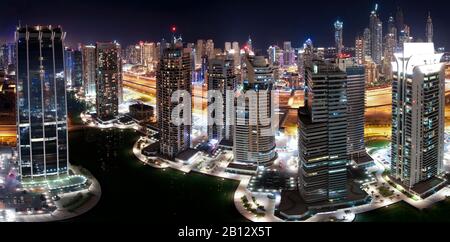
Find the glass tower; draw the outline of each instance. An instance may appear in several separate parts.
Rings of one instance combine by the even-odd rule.
[[[63,174],[68,172],[68,149],[66,85],[64,66],[64,43],[65,34],[60,27],[41,26],[21,27],[16,30],[17,58],[17,112],[18,148],[20,160],[20,172],[22,176],[32,178]]]

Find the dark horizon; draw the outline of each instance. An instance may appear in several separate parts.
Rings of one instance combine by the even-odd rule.
[[[38,1],[20,0],[1,0],[5,9],[0,18],[0,39],[12,40],[14,31],[19,22],[23,25],[61,25],[67,34],[66,45],[75,46],[79,43],[91,43],[118,40],[123,46],[143,41],[157,41],[171,36],[170,27],[176,25],[185,42],[194,42],[198,39],[213,39],[217,48],[223,48],[224,41],[238,41],[241,45],[250,35],[256,48],[264,50],[271,44],[282,45],[282,41],[292,41],[293,47],[299,47],[306,39],[311,38],[316,46],[333,46],[333,23],[337,20],[344,21],[344,44],[353,48],[355,36],[362,34],[364,28],[368,26],[370,13],[376,3],[379,3],[379,11],[385,33],[388,18],[392,14],[394,18],[397,6],[403,9],[405,21],[411,28],[412,35],[416,40],[425,38],[425,27],[427,15],[431,11],[434,25],[435,47],[450,47],[445,38],[450,35],[450,29],[446,25],[446,13],[450,6],[449,2],[407,0],[373,0],[357,1],[349,0],[333,1],[319,0],[311,2],[272,2],[268,0],[240,2],[234,0],[209,2],[205,0],[190,1],[152,2],[136,0],[121,1],[115,0],[97,0],[93,2],[79,0],[72,4],[61,0],[42,0]]]

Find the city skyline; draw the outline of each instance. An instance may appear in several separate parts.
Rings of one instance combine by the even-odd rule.
[[[426,26],[429,11],[433,19],[435,44],[437,48],[443,46],[449,48],[443,39],[450,34],[445,25],[445,8],[449,3],[444,2],[437,4],[414,4],[415,1],[392,0],[366,1],[357,2],[344,0],[338,4],[320,3],[287,3],[280,5],[274,5],[265,0],[256,2],[241,3],[234,1],[223,3],[198,1],[193,4],[183,4],[183,8],[171,8],[165,3],[148,4],[135,0],[128,1],[126,5],[116,1],[108,1],[117,5],[105,5],[102,0],[87,4],[83,4],[83,0],[67,8],[65,2],[57,0],[47,0],[41,1],[37,4],[30,1],[14,2],[7,0],[5,14],[0,17],[0,39],[11,41],[13,37],[11,33],[19,23],[33,25],[37,23],[45,25],[49,24],[60,25],[69,33],[66,40],[68,45],[76,47],[78,43],[93,44],[98,41],[109,41],[116,40],[124,46],[143,40],[153,41],[157,42],[163,38],[169,39],[171,35],[169,31],[170,27],[176,25],[185,42],[194,42],[198,39],[213,39],[223,49],[222,43],[235,40],[242,42],[251,36],[257,49],[264,50],[268,45],[277,44],[281,46],[285,40],[293,41],[293,47],[299,47],[306,39],[311,38],[316,45],[325,46],[334,46],[333,23],[338,20],[344,22],[343,39],[345,46],[353,46],[355,37],[363,34],[364,30],[368,25],[370,13],[374,8],[375,4],[378,4],[380,19],[383,23],[383,32],[386,32],[387,23],[391,14],[395,19],[397,6],[402,9],[406,24],[410,25],[412,35],[417,39],[426,40]],[[279,18],[263,11],[268,5],[273,12],[283,12],[283,18]],[[30,14],[34,11],[49,12],[39,16]],[[107,12],[118,17],[106,17]],[[94,11],[103,7],[108,11]],[[311,9],[316,11],[302,11],[302,8]],[[233,5],[236,9],[234,14]]]

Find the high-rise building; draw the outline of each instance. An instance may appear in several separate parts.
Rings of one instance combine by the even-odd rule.
[[[392,34],[393,35],[396,42],[398,41],[398,30],[396,26],[396,24],[394,19],[395,18],[391,16],[388,21],[388,28],[387,30],[388,34]]]
[[[279,63],[283,66],[291,66],[295,64],[295,51],[293,47],[292,49],[292,45],[290,41],[285,41],[283,45],[283,62],[281,62]]]
[[[233,60],[224,56],[217,56],[209,61],[208,74],[208,91],[217,91],[221,93],[222,101],[222,106],[214,96],[208,98],[209,101],[208,106],[208,112],[210,119],[209,121],[216,121],[216,123],[208,123],[208,137],[210,141],[214,140],[218,142],[226,141],[230,144],[233,140],[233,133],[234,98],[234,94],[236,90],[237,81]],[[220,107],[213,106],[212,104],[220,105]]]
[[[347,152],[350,158],[355,160],[361,157],[367,157],[365,146],[364,132],[365,124],[365,106],[366,100],[365,96],[366,84],[365,86],[366,79],[364,66],[358,63],[356,59],[349,58],[345,59],[338,59],[339,69],[347,74],[347,118],[348,122],[347,133]]]
[[[234,138],[234,148],[235,162],[240,163],[257,166],[271,166],[277,157],[275,141],[275,135],[272,130],[273,120],[271,119],[274,115],[271,92],[273,87],[274,78],[272,69],[263,56],[247,56],[244,58],[243,81],[242,88],[238,88],[238,97],[236,111],[236,118]],[[245,98],[245,96],[255,94],[250,98]]]
[[[97,59],[96,46],[92,45],[85,45],[81,47],[82,57],[82,72],[84,95],[87,97],[92,97],[96,96],[96,63]]]
[[[372,53],[371,52],[371,33],[369,28],[365,28],[363,36],[364,45],[363,43],[364,51],[364,60],[367,57],[371,57]]]
[[[0,69],[8,70],[9,68],[9,66],[13,66],[16,62],[16,56],[15,43],[7,43],[0,46],[1,51],[0,52],[1,59],[0,57]]]
[[[119,105],[122,100],[122,72],[121,49],[119,44],[115,42],[108,42],[104,43],[96,43],[96,102],[97,118],[103,121],[107,121],[116,118],[119,113]]]
[[[69,87],[73,87],[72,79],[73,61],[73,49],[66,47],[65,46],[64,53],[64,57],[65,71],[66,85]]]
[[[72,53],[73,57],[72,70],[71,74],[72,74],[71,78],[73,86],[77,88],[79,88],[83,86],[84,85],[83,81],[83,77],[82,66],[83,65],[82,60],[82,53],[79,49],[75,49]]]
[[[215,55],[215,51],[214,44],[213,40],[209,39],[208,41],[207,39],[206,46],[206,54],[210,59],[214,57]]]
[[[343,22],[337,21],[334,23],[335,33],[335,44],[338,56],[339,55],[341,55],[344,47],[343,42]]]
[[[404,18],[403,12],[401,8],[399,6],[397,9],[396,16],[395,21],[396,19],[396,25],[397,31],[401,31],[404,30],[405,27]]]
[[[155,57],[156,47],[155,43],[152,42],[152,43],[145,42],[143,45],[142,51],[143,55],[143,65],[149,69],[149,70],[153,70],[155,66],[156,61]]]
[[[53,175],[68,174],[69,159],[68,148],[67,110],[64,56],[64,44],[65,34],[60,27],[44,26],[37,26],[33,27],[19,27],[16,32],[17,56],[17,130],[20,173],[24,178],[48,177]]]
[[[440,60],[443,54],[435,54],[434,43],[404,43],[403,52],[395,54],[396,61],[392,64],[394,70],[392,120],[392,177],[408,190],[414,191],[417,184],[439,175],[443,172],[444,136],[445,87],[444,68]]]
[[[304,201],[308,203],[321,202],[336,202],[347,198],[347,166],[348,162],[347,147],[347,129],[348,125],[347,114],[347,75],[339,69],[336,65],[324,62],[320,60],[314,60],[312,65],[306,67],[306,81],[305,106],[299,109],[299,155],[300,159],[299,170],[299,189]]]
[[[431,14],[429,11],[426,27],[426,36],[427,42],[432,43],[433,43],[433,32],[434,32],[433,28],[433,24],[431,16]]]
[[[232,43],[230,42],[225,42],[225,46],[224,50],[227,54],[228,53],[231,51],[232,47]]]
[[[355,45],[355,57],[356,59],[358,64],[360,65],[365,63],[364,43],[364,39],[360,36],[356,38]]]
[[[196,51],[196,58],[195,62],[199,65],[201,62],[202,64],[202,59],[206,54],[206,45],[205,41],[200,39],[201,40],[197,40]]]
[[[407,43],[412,42],[412,39],[410,31],[410,27],[408,25],[404,25],[404,29],[400,31],[399,35],[399,39],[398,46],[400,50],[404,47],[404,43]]]
[[[249,37],[246,44],[247,44],[246,46],[249,52],[254,52],[254,49],[253,42],[250,36]]]
[[[377,64],[381,64],[382,57],[383,51],[382,44],[383,46],[383,36],[382,32],[383,28],[382,23],[379,18],[377,11],[378,5],[376,5],[375,10],[371,12],[370,19],[370,25],[369,30],[370,28],[371,52],[371,56],[373,61]]]
[[[172,96],[177,91],[184,91],[192,95],[191,84],[191,57],[190,52],[183,49],[183,45],[179,43],[172,43],[169,48],[164,49],[161,59],[158,65],[157,76],[157,103],[158,123],[160,134],[160,154],[171,159],[175,159],[178,154],[190,148],[191,140],[191,124],[184,123],[179,125],[174,124],[171,119],[172,113],[178,104],[177,102],[172,102]],[[183,112],[183,115],[193,115],[190,109],[188,113]],[[178,101],[182,98],[188,98],[178,95]]]
[[[240,68],[241,64],[241,58],[240,47],[238,42],[233,42],[232,45],[232,47],[234,54],[233,53],[234,58],[234,64],[236,69],[239,68]]]
[[[384,75],[386,80],[392,80],[393,75],[392,70],[392,66],[391,64],[394,60],[394,52],[395,52],[397,48],[397,44],[396,37],[393,33],[389,33],[385,36],[384,53],[383,64],[382,66]]]

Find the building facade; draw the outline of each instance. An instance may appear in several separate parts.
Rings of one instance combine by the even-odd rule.
[[[247,56],[244,58],[243,81],[242,88],[239,88],[236,112],[236,118],[234,138],[234,150],[235,162],[249,164],[259,166],[270,166],[277,159],[275,140],[275,135],[272,131],[272,125],[274,113],[271,94],[274,80],[272,68],[266,62],[263,56]],[[254,93],[253,98],[245,98],[248,93]],[[263,117],[267,117],[271,122],[264,122]],[[254,122],[250,122],[253,118]]]
[[[228,58],[225,56],[217,56],[209,61],[208,74],[208,91],[220,92],[222,99],[221,98],[222,103],[218,102],[214,96],[208,96],[208,108],[209,122],[213,121],[213,123],[208,123],[208,137],[210,141],[214,140],[219,143],[224,140],[233,142],[233,138],[234,94],[236,90],[237,82],[235,71],[234,62],[232,58]],[[212,104],[220,105],[220,107],[213,106]]]
[[[45,177],[63,174],[68,174],[69,161],[68,146],[67,111],[66,90],[64,58],[64,42],[65,34],[60,27],[44,26],[36,26],[34,27],[19,27],[16,32],[17,56],[17,116],[18,146],[20,173],[23,178],[30,178]]]
[[[439,175],[443,172],[445,104],[445,88],[444,67],[440,60],[443,54],[435,54],[434,43],[405,43],[402,53],[395,53],[396,62],[392,63],[394,71],[392,118],[392,177],[397,180],[405,187],[411,189],[417,184]]]
[[[356,59],[347,58],[349,59],[338,59],[339,69],[347,74],[347,118],[348,122],[347,133],[347,152],[350,159],[356,159],[360,157],[366,156],[365,141],[364,137],[365,133],[365,115],[366,93],[366,74],[364,66],[357,63]]]
[[[182,43],[172,43],[169,48],[163,49],[163,54],[158,66],[157,75],[157,108],[158,124],[161,138],[160,141],[160,154],[170,159],[174,160],[180,153],[189,149],[191,142],[191,124],[184,123],[180,125],[174,124],[171,119],[172,113],[178,104],[178,102],[172,102],[172,96],[177,91],[185,91],[192,97],[191,82],[191,52],[184,50]],[[183,112],[183,115],[192,115],[192,106],[187,114]],[[188,97],[177,96],[178,100],[183,99]]]
[[[337,21],[334,23],[335,33],[335,45],[337,52],[338,55],[341,55],[344,47],[343,42],[343,22]]]
[[[92,45],[84,45],[86,46],[82,46],[81,50],[82,54],[82,73],[83,83],[84,95],[87,97],[95,97],[96,95],[96,63],[97,59],[96,54],[96,46]]]
[[[347,166],[348,162],[347,147],[347,129],[348,125],[347,114],[347,75],[339,69],[336,65],[323,62],[316,59],[310,66],[306,67],[306,87],[305,106],[299,109],[299,187],[300,193],[305,202],[309,203],[322,202],[336,202],[347,198]]]
[[[122,72],[121,49],[119,44],[112,42],[105,43],[96,43],[96,102],[97,118],[103,121],[108,121],[117,117],[119,113],[119,106],[122,100]]]

